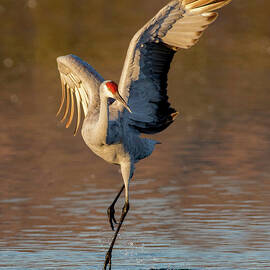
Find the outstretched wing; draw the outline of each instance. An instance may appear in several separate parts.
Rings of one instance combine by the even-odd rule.
[[[122,73],[119,85],[119,91],[123,98],[128,100],[128,104],[133,113],[124,115],[128,117],[128,123],[140,132],[147,133],[155,133],[165,129],[168,125],[172,123],[177,113],[170,105],[167,94],[167,75],[175,52],[179,49],[187,49],[194,45],[207,27],[211,23],[216,19],[217,15],[213,10],[219,9],[230,2],[232,0],[174,0],[168,4],[153,18],[142,28],[136,33],[130,43]]]
[[[58,116],[64,107],[65,99],[66,101],[66,107],[61,122],[65,120],[69,113],[69,117],[66,123],[66,127],[67,129],[70,125],[74,116],[75,106],[74,98],[75,96],[77,111],[77,121],[75,130],[73,135],[76,135],[80,124],[81,116],[81,108],[82,106],[85,118],[88,113],[93,113],[98,110],[99,106],[99,96],[98,91],[100,85],[104,80],[100,74],[91,66],[78,57],[74,55],[70,54],[71,55],[62,56],[57,58],[58,69],[60,73],[60,76],[62,88],[62,97],[60,107],[57,113]]]

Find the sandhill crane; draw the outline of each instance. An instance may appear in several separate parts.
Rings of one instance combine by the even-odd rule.
[[[74,134],[79,130],[82,107],[85,118],[82,127],[82,137],[89,148],[96,154],[108,162],[120,166],[124,184],[117,195],[107,212],[112,231],[116,223],[114,206],[121,193],[125,188],[125,202],[119,222],[110,246],[107,252],[104,263],[104,270],[111,265],[112,250],[118,233],[129,209],[129,184],[133,174],[136,162],[149,156],[158,142],[154,140],[139,137],[141,133],[150,134],[158,133],[168,127],[175,119],[178,113],[169,105],[167,93],[167,76],[171,62],[176,51],[189,48],[194,45],[207,27],[216,19],[218,14],[213,11],[227,5],[232,0],[173,0],[162,9],[145,25],[135,34],[130,43],[119,84],[119,86],[111,80],[106,80],[91,66],[75,55],[62,56],[57,58],[58,67],[60,74],[62,86],[62,99],[58,114],[62,110],[66,98],[66,107],[62,121],[66,119],[70,110],[70,115],[65,127],[69,127],[74,116],[75,105],[74,96],[77,104],[77,122]]]

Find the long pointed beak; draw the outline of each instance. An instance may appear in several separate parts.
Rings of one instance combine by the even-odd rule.
[[[117,91],[115,94],[115,99],[121,103],[131,114],[132,112],[131,110],[125,101],[120,95]]]

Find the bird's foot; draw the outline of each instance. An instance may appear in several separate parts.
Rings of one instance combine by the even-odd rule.
[[[114,204],[113,204],[108,208],[107,213],[109,220],[109,222],[113,231],[114,231],[114,224],[117,224],[115,217],[115,213]]]
[[[111,259],[112,253],[111,255],[112,251],[113,250],[109,249],[106,255],[104,263],[104,267],[103,270],[106,270],[107,268],[108,263],[109,265],[109,270],[111,270]]]

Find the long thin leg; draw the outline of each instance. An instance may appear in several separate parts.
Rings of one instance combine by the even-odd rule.
[[[113,223],[117,224],[115,217],[115,211],[114,206],[125,187],[124,183],[119,192],[110,206],[107,210],[107,214],[108,216],[109,222],[113,231],[114,231],[114,225]]]
[[[106,255],[104,263],[104,267],[103,270],[106,270],[108,263],[109,265],[109,270],[111,270],[111,260],[113,247],[115,243],[116,239],[121,227],[124,220],[129,210],[129,182],[132,176],[133,176],[134,168],[134,164],[128,160],[128,161],[121,163],[121,171],[124,182],[125,192],[125,202],[120,219],[119,223],[116,230],[110,246]],[[119,194],[119,196],[115,198],[117,200],[120,195],[122,191],[122,188]]]
[[[129,203],[130,202],[126,201],[122,210],[122,212],[120,220],[118,226],[116,230],[110,246],[106,255],[105,259],[104,266],[103,270],[106,270],[108,263],[109,265],[109,270],[111,270],[111,259],[113,247],[115,243],[116,239],[121,227],[124,220],[128,212],[129,208]]]

